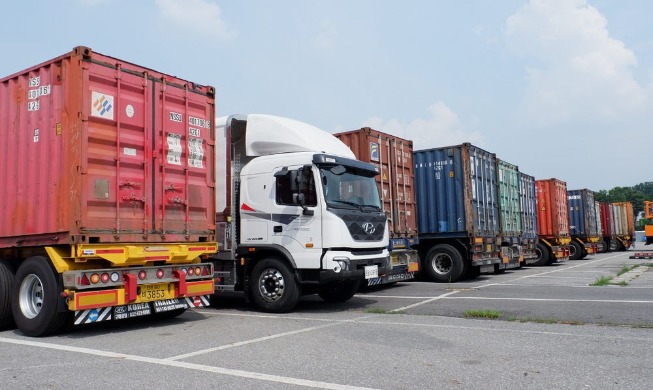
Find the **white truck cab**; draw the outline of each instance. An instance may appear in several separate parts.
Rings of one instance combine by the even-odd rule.
[[[317,293],[326,301],[343,302],[353,296],[362,280],[385,274],[389,269],[388,234],[386,217],[381,208],[381,203],[374,177],[379,173],[374,165],[356,160],[350,149],[331,134],[308,124],[285,118],[267,115],[249,115],[220,118],[216,122],[216,149],[225,151],[217,160],[218,253],[214,258],[216,269],[216,291],[240,290],[263,311],[280,312],[293,310],[301,295]]]

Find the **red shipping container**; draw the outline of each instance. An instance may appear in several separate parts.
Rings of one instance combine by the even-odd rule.
[[[560,180],[552,178],[544,180],[536,180],[536,197],[537,211],[538,233],[540,238],[549,239],[570,238],[567,199],[567,192],[566,183]]]
[[[600,211],[601,222],[602,236],[605,237],[610,237],[614,238],[615,234],[614,229],[614,222],[612,217],[613,211],[613,206],[611,203],[601,202],[599,203]]]
[[[351,148],[357,159],[377,165],[380,173],[377,177],[377,183],[383,203],[384,210],[388,218],[388,222],[391,238],[417,238],[416,209],[414,182],[413,142],[366,127],[357,130],[333,134]]]
[[[0,154],[3,160],[0,166],[0,200],[0,247],[116,242],[213,241],[215,232],[214,139],[212,125],[215,115],[214,88],[193,83],[94,52],[90,48],[78,47],[71,52],[0,80]]]

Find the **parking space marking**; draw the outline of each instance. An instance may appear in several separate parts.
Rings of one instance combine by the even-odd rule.
[[[15,339],[0,337],[0,343],[5,343],[70,352],[139,362],[187,369],[244,378],[293,385],[325,389],[342,390],[369,390],[369,388],[345,385],[267,374],[198,364],[188,363],[178,361],[126,354],[112,352],[92,349],[19,339]]]
[[[653,304],[653,301],[643,300],[609,300],[587,299],[571,299],[549,298],[523,298],[501,297],[462,297],[448,297],[445,299],[458,299],[481,300],[499,300],[522,301],[536,301],[559,302],[572,302],[595,303],[636,303]]]
[[[402,311],[415,307],[433,302],[444,298],[451,295],[460,292],[458,291],[450,291],[450,292],[425,300],[421,302],[416,303],[396,309],[388,311],[390,313],[398,312]]]
[[[206,349],[166,358],[165,360],[179,360],[204,354],[241,346],[265,341],[288,336],[304,333],[338,325],[340,323],[331,323],[322,325],[306,328],[257,338],[223,345],[216,347]]]

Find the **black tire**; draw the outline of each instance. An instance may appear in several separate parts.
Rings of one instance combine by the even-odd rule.
[[[57,312],[57,305],[60,293],[54,269],[50,266],[48,258],[37,256],[25,260],[17,270],[12,291],[12,312],[17,326],[21,332],[28,336],[38,337],[51,334],[61,329],[68,317],[68,312]]]
[[[349,281],[345,281],[330,283],[320,287],[317,294],[326,302],[338,303],[345,302],[352,298],[358,290],[362,280],[351,280]]]
[[[6,261],[0,260],[0,331],[16,328],[11,309],[11,295],[14,276],[14,271],[10,264]]]
[[[621,244],[620,243],[618,240],[614,239],[615,240],[610,240],[609,249],[609,250],[614,252],[619,250]]]
[[[251,299],[260,310],[267,312],[278,313],[289,312],[299,303],[300,291],[293,275],[290,270],[282,261],[277,258],[267,258],[260,261],[255,265],[251,275],[250,288]]]
[[[497,274],[502,274],[506,272],[506,268],[500,268],[500,264],[494,264],[494,273]]]
[[[536,261],[531,265],[535,266],[543,266],[549,264],[550,258],[551,257],[548,249],[545,245],[541,243],[537,243],[535,253],[536,251],[537,257],[538,256]]]
[[[447,244],[443,244],[435,246],[428,251],[423,262],[423,268],[430,279],[436,282],[455,282],[461,279],[465,269],[462,257],[457,249]]]
[[[570,244],[570,254],[569,259],[572,260],[578,260],[582,258],[583,258],[584,248],[581,244],[574,240],[572,240]]]
[[[608,243],[606,241],[602,240],[598,242],[598,252],[601,253],[605,253],[608,251],[609,247]]]

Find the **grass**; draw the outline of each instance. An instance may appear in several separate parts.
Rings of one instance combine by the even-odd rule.
[[[609,285],[612,279],[612,277],[606,276],[599,276],[594,282],[589,285],[592,286],[604,286]]]
[[[622,286],[626,286],[629,284],[624,280],[621,281],[617,283],[613,283],[616,285]]]
[[[638,265],[629,266],[623,265],[619,272],[618,271],[617,276],[620,276],[638,267]]]
[[[464,313],[464,317],[469,318],[480,318],[493,319],[497,319],[502,317],[502,313],[498,311],[492,310],[466,310]]]
[[[528,318],[522,319],[514,317],[510,317],[507,319],[508,321],[525,323],[530,322],[530,323],[551,324],[557,324],[578,325],[583,325],[586,323],[578,321],[550,319]]]
[[[387,310],[388,309],[376,308],[372,308],[365,310],[366,313],[375,314],[405,314],[405,311]]]

